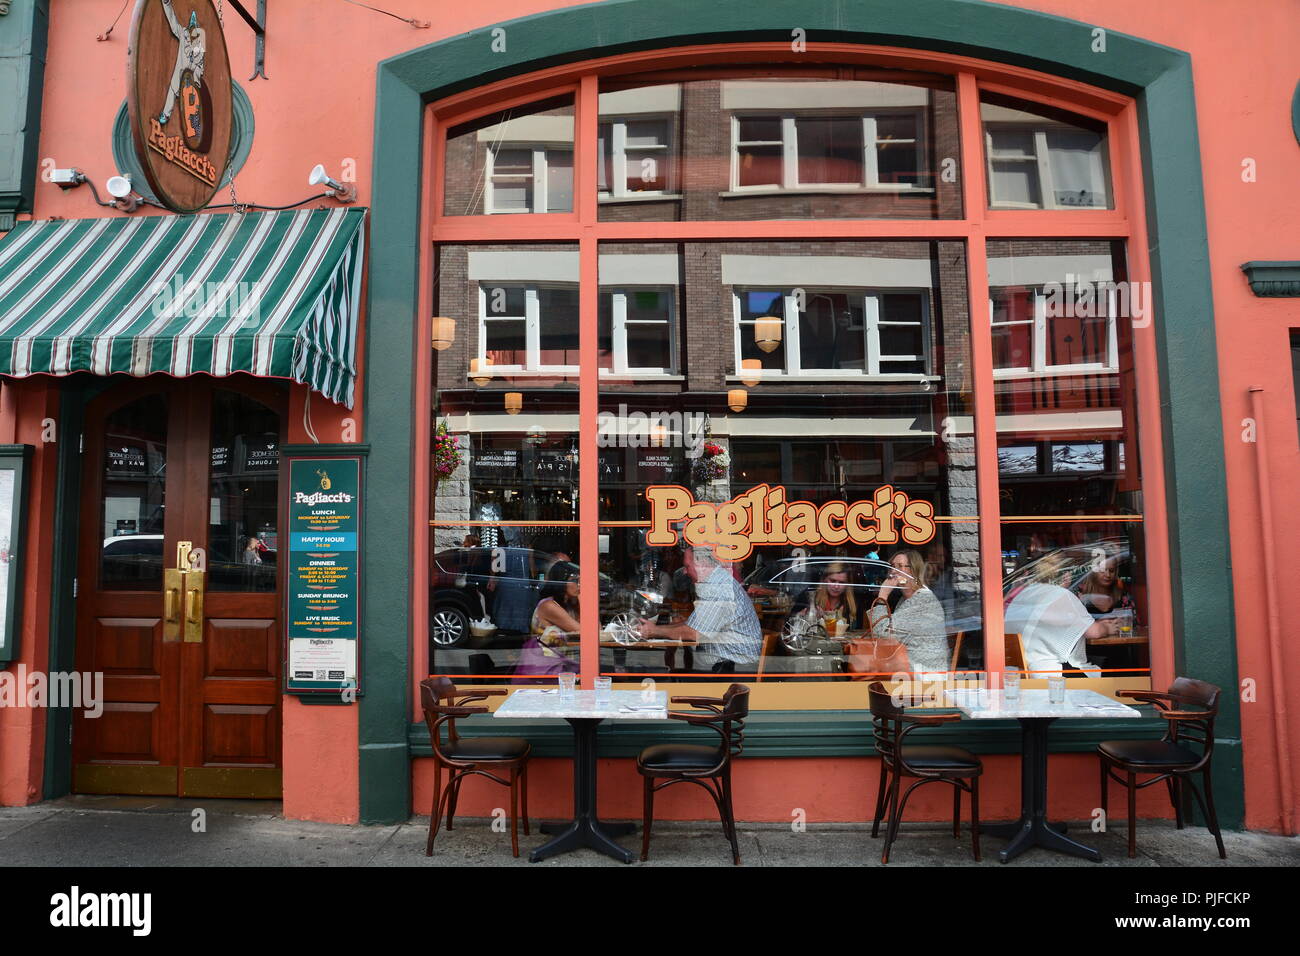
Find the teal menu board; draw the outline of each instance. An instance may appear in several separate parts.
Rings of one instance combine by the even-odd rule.
[[[287,590],[287,691],[291,693],[338,692],[357,688],[360,505],[360,462],[356,459],[298,459],[290,461]]]

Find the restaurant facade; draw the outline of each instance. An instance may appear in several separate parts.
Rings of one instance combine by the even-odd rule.
[[[1221,686],[1213,791],[1223,826],[1294,834],[1300,733],[1285,622],[1300,614],[1287,542],[1300,538],[1300,97],[1293,46],[1300,10],[1287,3],[884,2],[624,0],[583,5],[507,0],[476,11],[394,1],[375,6],[144,0],[110,30],[119,3],[15,0],[0,17],[0,47],[17,89],[0,127],[0,530],[7,532],[2,675],[71,675],[97,690],[102,711],[16,692],[0,706],[0,805],[23,805],[78,792],[281,799],[287,818],[383,824],[430,812],[434,768],[418,683],[433,674],[476,689],[612,677],[616,688],[716,696],[732,681],[749,685],[751,711],[733,781],[737,819],[802,823],[869,820],[877,772],[864,672],[845,642],[898,566],[934,596],[933,651],[910,650],[922,682],[1021,667],[1041,687],[1041,646],[1015,605],[1024,588],[1049,579],[1072,591],[1093,618],[1070,688],[1163,690],[1180,674]],[[640,621],[683,620],[696,597],[681,545],[710,549],[753,599],[755,654],[640,639]],[[1099,740],[1158,738],[1163,720],[1069,720],[1050,735],[1051,814],[1074,821],[1095,817]],[[475,718],[462,732],[527,738],[531,815],[565,816],[571,801],[572,739],[562,723]],[[983,817],[1012,818],[1020,795],[1015,723],[959,721],[932,734],[984,759]],[[691,729],[620,720],[598,734],[601,814],[640,816],[636,753]],[[661,818],[712,819],[700,794],[667,792],[656,809]],[[491,817],[502,792],[471,780],[458,814]],[[820,619],[818,602],[830,577],[847,583],[849,613]],[[907,818],[946,820],[948,796],[919,792]],[[552,595],[580,625],[555,635],[537,615]],[[1164,788],[1139,794],[1140,816],[1173,817]]]

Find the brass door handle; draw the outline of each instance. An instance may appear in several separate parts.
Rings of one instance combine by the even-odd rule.
[[[180,593],[184,588],[185,572],[178,569],[165,569],[164,577],[163,642],[176,642],[181,640],[182,620],[180,613]]]
[[[205,572],[190,570],[185,574],[185,591],[184,636],[183,640],[187,643],[203,643],[203,611],[206,576]]]

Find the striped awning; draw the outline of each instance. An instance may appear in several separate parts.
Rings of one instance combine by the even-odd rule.
[[[0,240],[0,376],[67,375],[73,372],[226,376],[238,372],[293,379],[350,408],[353,404],[357,326],[363,258],[365,208],[340,208],[221,215],[108,217],[93,219],[20,222]]]

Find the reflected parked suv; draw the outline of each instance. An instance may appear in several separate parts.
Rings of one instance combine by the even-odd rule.
[[[431,651],[465,646],[475,636],[470,623],[489,616],[495,626],[478,634],[479,639],[489,641],[498,636],[516,636],[525,634],[543,582],[539,580],[557,560],[554,555],[533,549],[513,547],[449,548],[434,555],[430,570],[430,615],[429,638]]]

